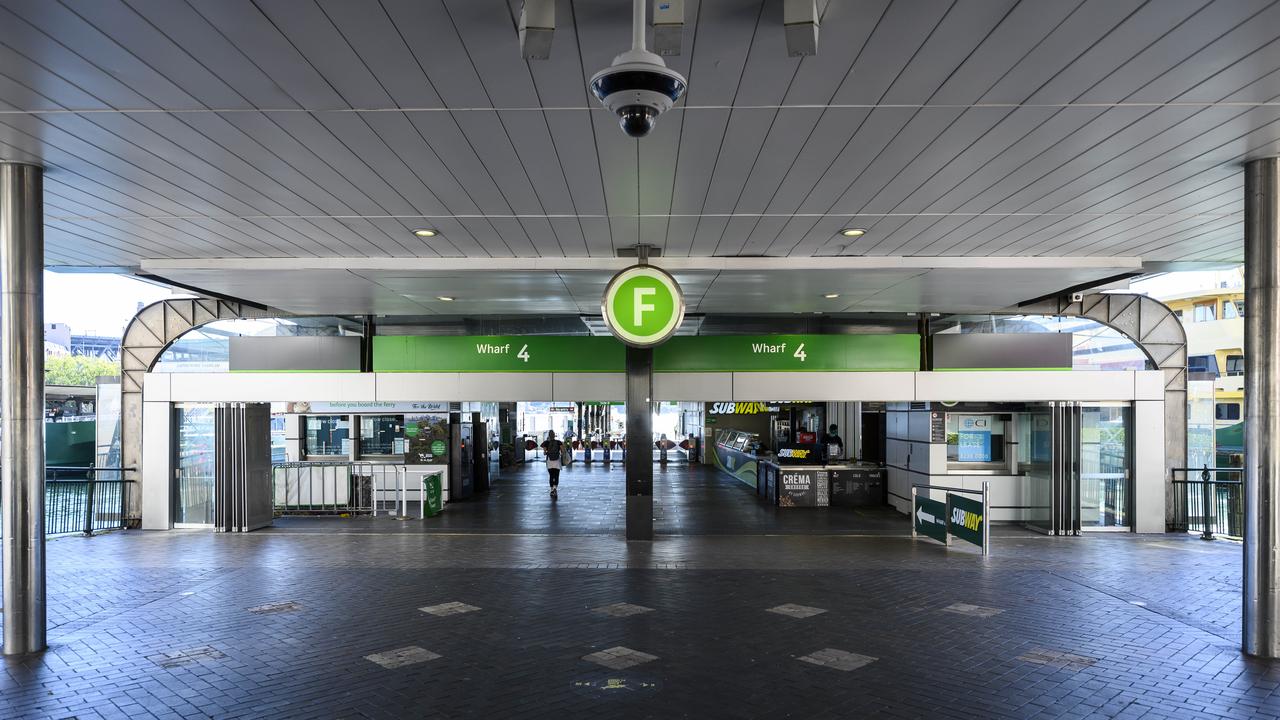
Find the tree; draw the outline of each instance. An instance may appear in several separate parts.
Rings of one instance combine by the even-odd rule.
[[[117,362],[100,358],[81,356],[48,356],[45,360],[45,385],[95,386],[99,376],[120,376],[120,366]]]

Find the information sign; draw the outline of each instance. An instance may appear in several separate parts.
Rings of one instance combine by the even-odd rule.
[[[605,323],[615,337],[634,347],[652,347],[664,342],[676,332],[684,318],[685,306],[680,286],[672,276],[659,268],[647,265],[636,265],[623,270],[614,276],[606,288],[602,302],[602,311]]]

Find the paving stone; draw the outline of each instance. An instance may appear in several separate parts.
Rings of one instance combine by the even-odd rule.
[[[955,603],[944,608],[943,611],[968,616],[984,618],[991,617],[1006,612],[1002,609],[975,605],[964,603]]]
[[[1043,649],[1034,649],[1017,657],[1018,660],[1040,665],[1058,666],[1069,669],[1076,670],[1087,668],[1095,664],[1098,660],[1097,658],[1073,654],[1055,650]]]
[[[657,656],[621,646],[611,648],[586,655],[581,659],[615,670],[621,670],[653,661],[659,659]]]
[[[227,657],[224,653],[210,646],[203,646],[160,654],[151,657],[152,661],[164,668],[174,668],[199,662],[203,660],[217,660]]]
[[[642,606],[633,604],[621,602],[594,608],[592,612],[618,618],[653,612],[652,608]]]
[[[401,648],[367,655],[364,659],[388,669],[395,669],[438,659],[443,656],[418,646],[409,646]]]
[[[860,668],[874,662],[877,658],[833,648],[826,648],[797,658],[801,661],[846,672]]]
[[[795,618],[807,618],[828,612],[824,609],[810,606],[788,603],[770,608],[765,611]]]
[[[479,607],[455,601],[436,605],[419,608],[421,612],[441,617],[479,611]]]
[[[300,611],[302,607],[299,603],[292,601],[285,601],[283,602],[271,603],[253,607],[247,609],[249,612],[257,614],[270,614]]]

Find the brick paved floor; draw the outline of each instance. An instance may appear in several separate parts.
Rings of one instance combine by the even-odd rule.
[[[700,517],[743,509],[727,493],[722,507],[685,507],[686,526],[712,528],[706,535],[665,535],[652,543],[627,544],[616,536],[580,532],[492,534],[424,531],[422,521],[313,520],[246,535],[120,532],[92,538],[65,537],[48,543],[51,650],[39,657],[4,661],[0,682],[1,718],[269,718],[538,717],[767,718],[1150,718],[1280,717],[1280,665],[1247,659],[1238,650],[1240,547],[1185,537],[1139,537],[1110,534],[1058,539],[1004,532],[988,559],[961,545],[912,544],[905,520],[840,518],[856,533],[869,524],[888,531],[841,537],[798,524],[790,534],[769,535],[753,519]],[[585,659],[602,654],[642,661],[619,670]],[[452,603],[479,609],[439,616],[420,610]],[[474,510],[535,519],[533,495],[520,511]],[[788,604],[823,609],[821,614],[768,612]],[[630,614],[598,611],[619,602],[650,609]],[[996,613],[959,613],[956,606],[1000,610]],[[567,487],[561,507],[575,496]]]

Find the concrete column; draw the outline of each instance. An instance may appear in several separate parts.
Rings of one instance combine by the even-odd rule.
[[[1245,167],[1245,211],[1244,238],[1246,311],[1244,320],[1245,388],[1245,515],[1243,593],[1243,652],[1267,658],[1280,657],[1280,469],[1280,158],[1265,158],[1248,162]]]
[[[653,540],[653,451],[651,398],[652,386],[652,348],[626,347],[626,457],[625,461],[626,479],[626,540]]]
[[[0,162],[0,360],[4,385],[0,394],[0,476],[3,512],[3,587],[4,605],[3,654],[10,656],[43,651],[46,647],[44,504],[45,467],[43,430],[44,406],[42,168],[31,165]]]

